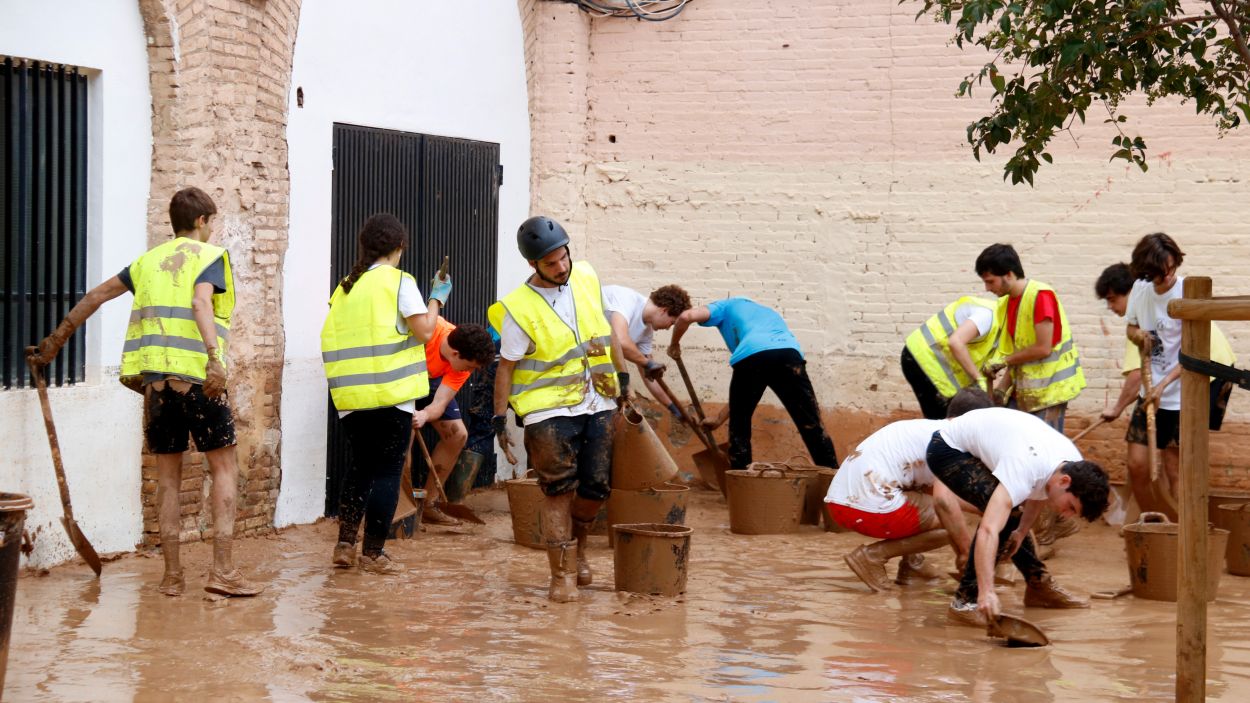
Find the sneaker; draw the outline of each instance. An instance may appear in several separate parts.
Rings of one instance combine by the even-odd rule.
[[[356,557],[354,544],[347,542],[338,542],[335,546],[333,553],[332,560],[333,565],[337,568],[349,568],[355,565]]]
[[[228,573],[223,573],[213,570],[205,587],[205,591],[226,596],[239,597],[248,597],[255,596],[264,591],[265,587],[257,585],[245,579],[237,568]]]
[[[361,571],[384,575],[392,575],[404,572],[404,565],[392,560],[385,552],[381,552],[375,557],[371,557],[362,553],[357,560],[358,567]]]
[[[983,613],[978,610],[975,603],[966,603],[954,598],[949,607],[947,613],[947,619],[953,623],[983,629],[987,628],[987,621]]]
[[[443,526],[456,526],[461,524],[461,521],[448,515],[432,504],[425,507],[422,517],[422,522],[428,524]]]
[[[1057,584],[1049,573],[1037,580],[1029,582],[1026,587],[1023,604],[1027,607],[1039,607],[1064,609],[1089,608],[1090,604],[1088,600],[1079,597],[1067,591]]]
[[[180,568],[177,572],[165,572],[164,576],[158,587],[158,591],[165,595],[174,597],[183,595],[185,588],[185,581],[183,572]]]

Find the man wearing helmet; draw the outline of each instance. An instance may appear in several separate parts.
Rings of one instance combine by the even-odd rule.
[[[520,252],[534,270],[528,280],[490,307],[489,319],[501,338],[500,359],[495,382],[493,423],[501,448],[511,447],[506,432],[506,413],[509,406],[523,419],[525,448],[544,494],[542,521],[551,574],[548,598],[558,603],[578,600],[578,586],[590,585],[592,576],[586,556],[586,542],[590,527],[610,492],[612,441],[611,414],[628,392],[628,374],[622,372],[622,356],[613,343],[599,281],[589,262],[571,262],[568,236],[559,222],[539,215],[523,222],[517,234]]]

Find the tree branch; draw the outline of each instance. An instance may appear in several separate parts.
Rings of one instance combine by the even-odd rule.
[[[1240,24],[1219,0],[1212,0],[1211,4],[1217,14],[1228,26],[1232,37],[1243,62],[1241,74],[1245,74],[1250,67],[1250,53]]]
[[[1122,44],[1130,44],[1140,39],[1172,26],[1190,23],[1198,23],[1206,21],[1215,21],[1218,17],[1218,10],[1216,15],[1207,14],[1191,16],[1168,21],[1141,32],[1129,38]]]

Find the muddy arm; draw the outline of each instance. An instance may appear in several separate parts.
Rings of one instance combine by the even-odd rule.
[[[948,338],[949,347],[952,354],[963,369],[968,375],[974,385],[980,386],[980,373],[973,361],[966,345],[977,336],[978,330],[976,323],[968,318]]]

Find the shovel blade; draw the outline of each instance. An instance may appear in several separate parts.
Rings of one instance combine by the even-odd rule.
[[[61,521],[76,551],[87,563],[92,569],[98,578],[102,572],[102,561],[89,541],[76,522],[70,518],[62,517]]]
[[[472,509],[462,504],[444,503],[438,506],[440,510],[449,516],[468,521],[473,523],[482,525],[486,524]]]
[[[1044,632],[1036,625],[1023,618],[1017,616],[1001,614],[996,621],[991,621],[987,628],[987,636],[1006,639],[1008,647],[1033,647],[1048,646],[1051,642]]]

